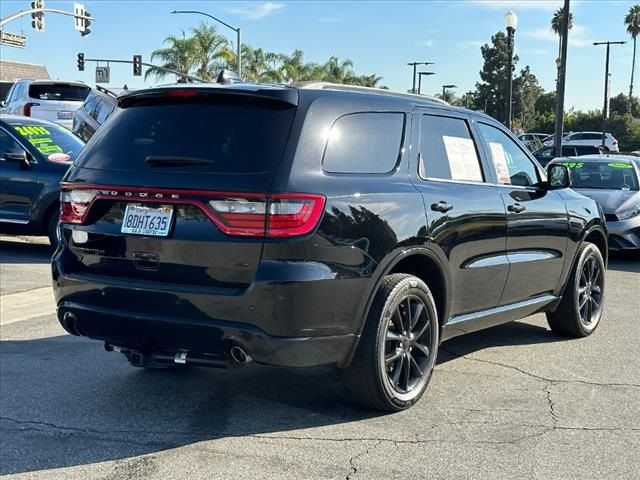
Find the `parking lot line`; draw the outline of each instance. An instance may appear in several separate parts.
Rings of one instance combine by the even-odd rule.
[[[51,287],[47,286],[13,294],[3,295],[0,299],[0,325],[6,325],[25,320],[53,313],[55,312],[55,302]]]

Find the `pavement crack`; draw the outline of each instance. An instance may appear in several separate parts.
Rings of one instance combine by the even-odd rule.
[[[552,394],[550,388],[553,383],[547,383],[543,388],[543,390],[546,394],[546,398],[548,403],[550,415],[553,423],[554,428],[556,427],[559,421],[559,418],[555,408],[555,405],[552,398]]]
[[[462,358],[466,360],[476,362],[494,365],[509,369],[514,370],[522,374],[541,381],[548,382],[552,384],[566,383],[573,384],[581,384],[593,386],[608,387],[623,387],[636,388],[640,389],[640,384],[630,383],[618,383],[596,382],[584,380],[555,379],[546,377],[529,372],[516,366],[496,361],[476,358],[441,346],[440,350],[444,351],[458,358]]]
[[[349,463],[351,471],[345,478],[345,480],[351,480],[356,474],[358,472],[358,468],[355,463],[358,459],[367,455],[368,455],[370,451],[380,445],[384,440],[380,440],[371,447],[367,447],[365,451],[357,454],[349,459]]]

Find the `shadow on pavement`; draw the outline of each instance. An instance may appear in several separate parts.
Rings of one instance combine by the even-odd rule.
[[[640,273],[640,252],[611,252],[608,264],[608,270],[612,270],[635,273]]]
[[[193,368],[181,371],[148,371],[131,367],[121,355],[104,352],[100,343],[68,335],[33,340],[0,342],[0,457],[0,474],[5,474],[86,464],[131,457],[217,438],[274,433],[353,422],[382,415],[350,404],[337,371],[331,368],[291,369],[250,366],[229,371]],[[543,328],[521,323],[513,323],[446,342],[438,363],[450,361],[457,356],[493,346],[550,342],[563,340]]]
[[[0,264],[42,264],[49,263],[53,250],[51,246],[47,244],[41,244],[21,242],[0,241]]]

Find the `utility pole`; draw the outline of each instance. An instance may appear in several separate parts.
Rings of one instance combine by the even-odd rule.
[[[453,88],[457,88],[457,85],[451,84],[444,84],[446,85],[442,85],[442,100],[446,102],[445,95],[446,97],[446,90],[449,89]]]
[[[558,66],[558,74],[556,98],[556,120],[554,136],[555,154],[558,157],[562,155],[562,144],[564,113],[564,102],[566,75],[568,38],[569,30],[570,8],[570,0],[564,0],[562,23],[562,40],[560,62]]]
[[[604,150],[606,143],[606,123],[609,116],[609,81],[610,75],[609,71],[610,51],[610,45],[621,45],[627,43],[624,41],[607,41],[605,42],[594,42],[593,45],[597,46],[602,45],[606,45],[605,75],[604,98],[602,117],[602,146]]]
[[[517,26],[517,15],[512,11],[508,11],[504,17],[505,24],[507,32],[508,46],[507,86],[507,107],[506,111],[507,115],[506,121],[506,125],[509,130],[512,130],[513,102],[513,62],[514,40],[515,33]]]
[[[425,65],[425,66],[434,64],[434,62],[410,62],[406,64],[413,67],[412,88],[411,93],[415,94],[416,93],[417,93],[416,89],[416,85],[417,67],[419,65]]]

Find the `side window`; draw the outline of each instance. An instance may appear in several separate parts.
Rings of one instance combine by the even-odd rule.
[[[327,142],[323,162],[324,171],[332,173],[344,173],[381,174],[391,172],[398,163],[403,136],[405,115],[401,113],[356,113],[342,116],[336,120],[327,134]]]
[[[17,85],[13,84],[7,94],[5,98],[5,102],[8,104],[10,102],[13,95],[16,89],[16,86]]]
[[[479,128],[491,154],[492,162],[495,168],[499,183],[526,186],[537,184],[539,180],[538,172],[534,164],[528,157],[509,136],[497,128],[486,124],[480,123]]]
[[[111,114],[116,106],[111,103],[103,100],[101,103],[101,107],[98,112],[96,119],[101,126]]]
[[[576,148],[571,146],[562,146],[562,151],[561,151],[563,156],[574,156],[576,153]]]
[[[422,115],[420,121],[419,171],[419,175],[423,178],[458,180],[483,182],[484,180],[478,154],[467,123],[464,119],[429,115]]]
[[[602,134],[594,133],[590,133],[592,134],[587,134],[586,137],[591,140],[602,140]]]
[[[7,150],[11,149],[15,149],[22,148],[18,144],[4,129],[0,129],[0,159],[4,160],[4,154]]]

